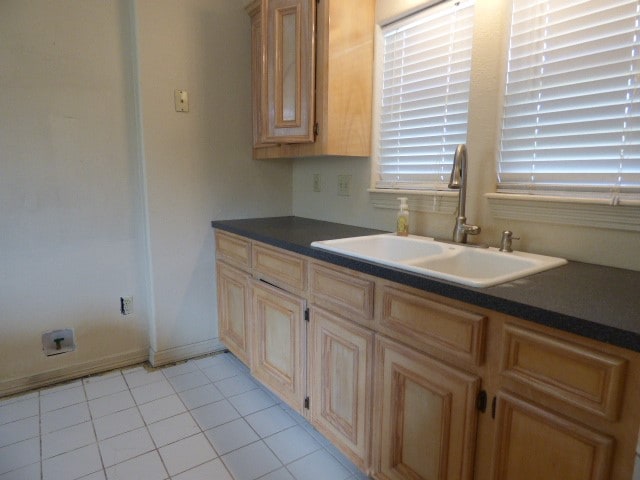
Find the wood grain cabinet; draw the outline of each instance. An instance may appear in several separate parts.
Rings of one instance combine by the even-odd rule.
[[[238,269],[229,266],[222,262],[217,263],[217,281],[219,324],[219,335],[222,342],[245,364],[249,366],[251,343],[251,310],[250,275]]]
[[[369,156],[370,150],[374,22],[375,0],[259,0],[255,0],[247,8],[252,24],[252,86],[254,137],[254,158],[260,159],[331,155],[352,156]]]
[[[476,403],[481,382],[479,377],[448,365],[396,342],[379,336],[376,341],[374,419],[375,478],[386,480],[474,479],[474,469],[477,417]]]
[[[633,460],[626,452],[633,452],[634,424],[638,422],[638,410],[631,407],[629,393],[637,389],[637,377],[627,377],[629,361],[621,350],[580,340],[563,333],[553,333],[540,328],[529,328],[521,323],[508,319],[501,327],[498,387],[495,400],[495,433],[492,464],[492,480],[522,479],[531,480],[542,478],[553,480],[599,480],[631,478]],[[631,443],[626,440],[632,434]],[[626,400],[627,408],[623,409]]]
[[[306,324],[304,320],[306,301],[298,296],[260,281],[252,281],[253,333],[253,349],[250,367],[253,375],[277,394],[292,408],[302,414],[306,392]]]
[[[350,321],[316,307],[311,307],[309,342],[309,382],[311,423],[322,433],[337,446],[364,471],[368,469],[370,461],[373,349],[373,332]]]
[[[216,232],[217,259],[216,270],[218,309],[218,320],[220,340],[241,360],[248,365],[250,360],[251,338],[251,306],[250,281],[251,246],[248,240],[238,236],[221,232]]]
[[[305,417],[364,472],[379,480],[632,480],[640,419],[640,354],[600,342],[350,270],[235,235],[217,231],[218,298],[221,340],[250,367],[254,376]]]

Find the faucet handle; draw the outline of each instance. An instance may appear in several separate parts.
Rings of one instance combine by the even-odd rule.
[[[521,237],[513,237],[513,232],[509,230],[502,231],[501,243],[499,251],[504,252],[512,252],[512,240],[519,240]]]

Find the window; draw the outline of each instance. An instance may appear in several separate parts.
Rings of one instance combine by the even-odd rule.
[[[383,50],[380,104],[377,188],[410,189],[446,189],[456,145],[466,143],[468,102],[474,3],[468,0],[443,2],[386,26],[382,28]]]
[[[498,192],[561,196],[603,197],[613,204],[629,199],[640,199],[640,56],[639,39],[640,3],[636,0],[513,0],[513,8],[498,173]]]

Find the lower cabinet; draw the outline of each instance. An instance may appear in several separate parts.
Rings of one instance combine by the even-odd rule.
[[[219,261],[217,265],[217,286],[219,321],[219,333],[221,341],[244,363],[249,366],[251,333],[250,319],[251,299],[249,282],[251,277],[246,272],[227,265]]]
[[[302,298],[263,282],[251,281],[253,319],[252,353],[250,367],[253,375],[277,394],[295,410],[299,413],[303,412],[306,389],[306,323],[304,319],[306,301]]]
[[[477,418],[476,402],[480,389],[480,378],[452,367],[394,341],[379,336],[376,340],[375,359],[374,442],[375,478],[387,480],[398,480],[469,479],[474,478],[474,465]]]
[[[373,332],[321,309],[312,307],[311,312],[309,335],[309,382],[311,423],[333,443],[341,449],[362,471],[367,471],[370,463],[371,413],[373,353]]]
[[[380,480],[631,480],[640,421],[640,354],[471,305],[338,267],[233,235],[218,234],[217,278],[220,337],[233,353],[250,366],[253,375],[310,422],[363,471]]]
[[[500,391],[497,396],[496,436],[494,450],[493,480],[507,480],[511,479],[524,480],[554,479],[563,480],[606,480],[611,478],[610,470],[614,444],[613,438],[559,415],[548,409],[534,404],[504,391]]]

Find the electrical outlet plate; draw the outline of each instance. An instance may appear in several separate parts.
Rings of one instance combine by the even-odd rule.
[[[128,296],[126,297],[120,297],[120,310],[122,315],[128,315],[132,313],[133,311],[133,298],[132,296]]]
[[[338,196],[350,196],[351,180],[351,175],[338,175]]]
[[[316,192],[320,192],[321,190],[321,179],[320,174],[316,173],[317,174],[313,174],[313,191]]]

